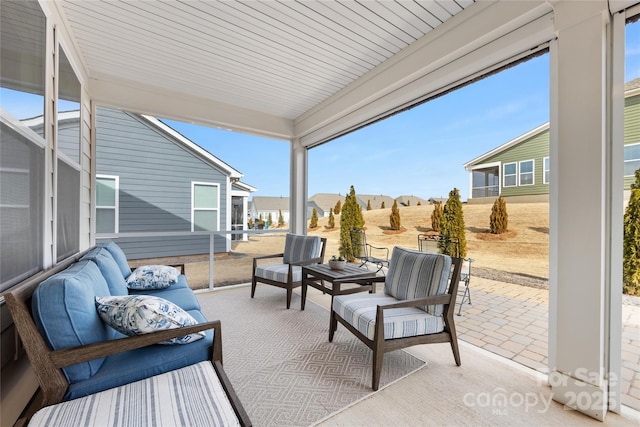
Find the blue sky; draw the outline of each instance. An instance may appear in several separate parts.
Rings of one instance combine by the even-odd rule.
[[[549,55],[546,54],[377,123],[310,150],[309,155],[309,196],[319,193],[347,193],[353,184],[358,194],[383,194],[395,197],[402,195],[414,195],[427,199],[431,197],[446,197],[453,187],[459,188],[463,200],[469,196],[469,176],[463,164],[519,136],[549,120]],[[168,121],[171,126],[244,174],[243,181],[258,188],[254,195],[269,196],[289,196],[289,143]],[[640,21],[627,26],[626,81],[640,77]]]

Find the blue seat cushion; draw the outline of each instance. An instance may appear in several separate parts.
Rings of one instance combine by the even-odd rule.
[[[200,310],[201,307],[193,291],[189,287],[184,275],[180,275],[178,278],[178,282],[168,288],[162,289],[133,290],[129,288],[129,295],[149,295],[159,297],[170,301],[187,311],[192,310]]]
[[[95,263],[104,277],[109,287],[112,296],[122,296],[128,294],[127,284],[118,265],[108,250],[102,247],[95,247],[81,258],[83,260],[89,260]]]
[[[186,345],[170,346],[154,345],[108,356],[97,373],[90,378],[70,384],[63,400],[70,400],[160,374],[177,369],[203,361],[210,360],[213,340],[213,330],[207,330],[205,338]],[[189,314],[200,323],[207,321],[200,311],[190,310]],[[118,337],[125,336],[118,333]]]
[[[375,294],[360,293],[351,295],[335,296],[333,302],[333,311],[372,341],[374,339],[376,319],[377,305],[389,304],[399,302],[396,298],[383,294]],[[408,308],[390,309],[384,311],[384,339],[402,338],[437,333],[444,331],[444,321],[442,316],[434,316],[418,308],[410,307]]]
[[[115,260],[121,271],[124,279],[128,278],[131,273],[131,269],[129,266],[126,255],[122,249],[114,242],[110,241],[111,242],[101,243],[99,246],[106,248],[111,254],[114,260]]]
[[[110,296],[110,292],[107,284],[96,264],[88,260],[84,260],[76,263],[65,270],[52,276],[41,283],[33,294],[32,301],[32,312],[35,324],[51,349],[59,350],[113,339],[118,333],[103,323],[95,309],[94,296]],[[63,368],[63,371],[69,382],[77,382],[88,378],[98,372],[103,363],[105,358],[101,358]]]

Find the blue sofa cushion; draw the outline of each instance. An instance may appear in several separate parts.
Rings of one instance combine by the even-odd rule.
[[[96,297],[95,304],[100,318],[107,324],[119,332],[129,336],[141,335],[161,330],[173,329],[197,324],[196,320],[185,311],[175,304],[165,299],[147,295],[130,295],[126,296]],[[188,344],[204,337],[204,331],[160,342],[159,344]]]
[[[118,265],[108,250],[102,247],[96,247],[90,251],[81,258],[83,260],[90,260],[96,264],[108,284],[111,295],[127,295],[128,291],[127,284]]]
[[[153,289],[162,289],[167,288],[177,283],[180,272],[174,267],[163,265],[144,265],[136,268],[129,276],[126,280],[127,286],[130,289],[140,290]]]
[[[131,274],[131,270],[128,263],[126,255],[122,249],[114,242],[110,241],[112,242],[103,243],[98,246],[103,247],[109,251],[119,267],[122,273],[123,278],[127,278]]]
[[[108,356],[97,374],[86,380],[72,384],[68,388],[63,400],[70,400],[136,381],[203,361],[210,360],[213,340],[213,330],[206,330],[205,338],[186,346],[162,346],[154,345]],[[206,318],[198,310],[190,310],[189,314],[200,323],[207,322]],[[123,337],[120,333],[116,335]]]
[[[107,284],[96,264],[88,260],[84,260],[74,264],[67,269],[52,276],[40,284],[33,294],[32,301],[32,312],[35,324],[51,349],[57,350],[109,340],[114,338],[116,332],[103,323],[94,308],[94,297],[99,296],[110,296],[110,292]],[[104,363],[104,357],[63,368],[64,373],[70,383],[87,379],[96,373]]]
[[[180,275],[176,284],[166,289],[152,290],[129,290],[129,295],[148,295],[160,297],[170,301],[187,311],[192,310],[200,310],[201,307],[193,291],[189,287],[184,275]]]

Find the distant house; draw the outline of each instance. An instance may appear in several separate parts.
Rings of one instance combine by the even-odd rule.
[[[421,198],[413,195],[409,196],[404,195],[402,196],[396,197],[395,201],[396,200],[400,206],[410,206],[425,205],[428,203],[427,200]],[[387,206],[390,207],[392,206]]]
[[[249,211],[249,217],[255,222],[261,218],[266,222],[271,214],[272,221],[274,225],[278,223],[279,215],[281,211],[285,223],[289,223],[289,219],[290,215],[289,210],[289,197],[254,196],[250,202]]]
[[[238,171],[200,147],[161,121],[152,117],[98,107],[96,117],[96,229],[98,240],[101,234],[155,232],[177,232],[239,230],[244,228],[249,195],[257,189],[239,181],[243,175]],[[208,236],[181,235],[147,238],[118,238],[117,242],[132,259],[148,258],[175,255],[209,254],[210,240]],[[215,236],[214,252],[227,252],[231,250],[231,234]]]
[[[550,142],[549,123],[546,123],[468,162],[464,166],[470,175],[471,192],[468,199],[469,202],[493,201],[499,195],[520,201],[547,201],[549,193],[550,171],[549,140]],[[624,186],[627,191],[634,179],[634,171],[640,167],[640,78],[627,83],[625,96],[624,119]]]
[[[330,210],[334,209],[338,201],[343,205],[345,201],[345,195],[330,193],[318,193],[309,198],[309,200],[317,204],[324,214],[325,215],[320,215],[320,209],[318,212],[318,217],[323,216],[328,217]],[[386,208],[391,208],[394,200],[392,197],[384,195],[379,195],[357,194],[356,192],[356,198],[359,205],[365,211],[369,202],[372,209],[380,209],[383,202]]]
[[[357,199],[359,199],[359,203],[365,210],[369,202],[372,210],[381,208],[383,203],[386,209],[390,209],[393,205],[394,199],[390,196],[378,194],[379,195],[360,194],[356,194]]]

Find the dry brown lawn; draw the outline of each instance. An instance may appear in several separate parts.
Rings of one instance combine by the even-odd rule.
[[[507,205],[509,220],[509,231],[502,235],[493,235],[489,233],[489,220],[492,204],[468,204],[462,205],[467,233],[467,256],[474,259],[473,268],[490,269],[522,276],[531,276],[544,279],[548,278],[548,240],[549,234],[548,203],[533,203],[519,204],[513,203]],[[397,233],[388,233],[390,209],[380,209],[363,212],[368,243],[376,246],[385,246],[391,250],[394,246],[400,246],[417,249],[417,235],[431,230],[430,216],[433,206],[400,207],[401,223],[404,231]],[[234,242],[232,254],[217,254],[214,263],[215,286],[219,286],[250,281],[252,260],[254,256],[282,252],[284,245],[284,234],[264,234],[262,235],[250,235],[248,242]],[[208,287],[209,264],[206,257],[187,257],[186,273],[190,284],[195,288]],[[328,218],[320,218],[318,228],[308,231],[308,234],[326,237],[328,241],[326,258],[338,253],[339,241],[339,227],[332,230],[326,229]],[[339,224],[339,214],[336,218],[336,224]]]

